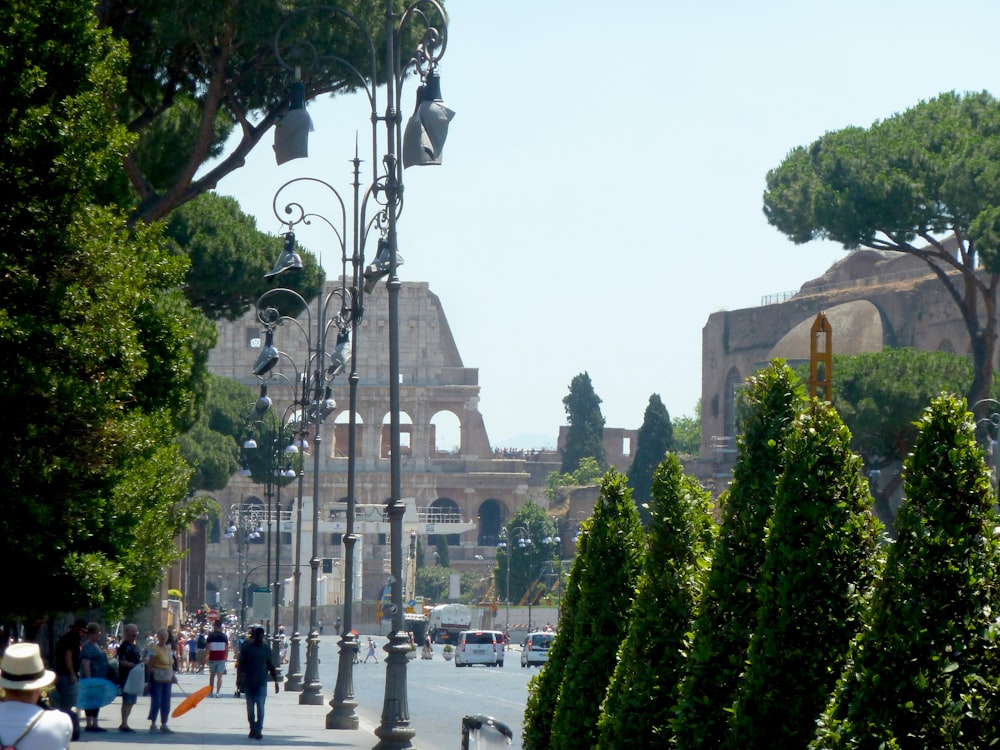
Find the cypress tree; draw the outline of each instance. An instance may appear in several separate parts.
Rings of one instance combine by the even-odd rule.
[[[658,394],[652,394],[645,411],[643,422],[638,432],[636,448],[632,463],[628,470],[627,475],[640,516],[644,523],[649,522],[649,512],[646,506],[652,498],[652,488],[654,474],[667,453],[674,450],[673,429],[669,414]]]
[[[574,377],[570,386],[570,391],[563,401],[569,425],[564,446],[562,448],[562,459],[561,474],[571,474],[577,470],[583,458],[593,457],[602,469],[607,468],[607,464],[603,440],[605,421],[600,409],[601,400],[595,392],[588,373],[584,372]]]
[[[814,735],[817,717],[822,713],[847,657],[851,641],[859,630],[863,608],[879,574],[878,547],[883,527],[871,512],[872,499],[861,473],[862,460],[850,450],[850,433],[830,404],[813,401],[797,419],[785,448],[785,468],[777,486],[774,511],[768,524],[764,562],[757,591],[759,611],[733,713],[731,734],[722,747],[738,750],[806,747]]]
[[[919,432],[912,452],[904,463],[905,501],[897,517],[898,538],[889,551],[885,573],[875,592],[863,632],[853,644],[851,662],[821,723],[813,748],[893,747],[898,748],[985,748],[997,744],[1000,696],[997,572],[1000,561],[1000,540],[989,471],[975,439],[975,425],[962,400],[947,396],[935,398],[917,423]]]
[[[648,548],[627,635],[605,698],[598,724],[600,733],[598,747],[604,750],[623,749],[662,748],[669,739],[671,718],[677,702],[678,676],[682,669],[695,609],[710,561],[716,526],[711,510],[711,497],[694,478],[683,474],[681,464],[675,456],[669,454],[653,475]]]
[[[579,552],[573,570],[578,579],[577,610],[569,629],[563,624],[556,640],[567,639],[564,671],[552,720],[548,747],[554,750],[567,750],[595,746],[597,741],[597,721],[602,701],[615,666],[617,652],[627,632],[628,620],[645,551],[644,534],[624,476],[611,469],[602,480],[601,495],[587,531],[589,537],[585,549]]]
[[[718,750],[727,732],[729,707],[735,697],[739,675],[744,671],[747,646],[756,621],[756,586],[763,561],[765,526],[772,510],[776,483],[784,465],[783,448],[795,415],[805,400],[794,373],[782,362],[776,361],[750,379],[745,394],[746,413],[742,420],[732,484],[720,498],[723,515],[708,582],[699,607],[691,649],[688,655],[674,730],[678,748]]]

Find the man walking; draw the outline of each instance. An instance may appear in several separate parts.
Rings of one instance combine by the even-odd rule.
[[[212,686],[215,680],[214,695],[220,698],[221,694],[222,677],[226,672],[226,664],[229,644],[227,635],[222,629],[221,620],[215,620],[213,624],[213,630],[209,635],[207,640],[209,675],[209,685]]]
[[[237,686],[245,695],[248,722],[250,727],[248,738],[261,739],[267,688],[268,673],[274,681],[275,693],[279,692],[279,677],[272,658],[271,648],[264,643],[264,628],[256,627],[253,631],[251,640],[242,646],[237,663]]]

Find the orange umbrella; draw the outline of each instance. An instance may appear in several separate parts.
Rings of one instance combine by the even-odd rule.
[[[201,702],[211,691],[211,685],[207,685],[203,687],[187,696],[183,701],[176,706],[171,715],[173,718],[177,718],[191,710]]]

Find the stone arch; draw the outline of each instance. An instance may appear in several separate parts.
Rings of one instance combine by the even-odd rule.
[[[331,451],[331,456],[335,458],[347,458],[349,453],[350,421],[350,410],[344,410],[339,412],[333,421],[333,433]],[[363,448],[364,424],[361,414],[356,414],[356,423],[355,454],[356,458],[361,458],[364,454]]]
[[[506,507],[500,500],[493,498],[488,498],[480,504],[478,512],[479,523],[477,545],[495,547],[499,541],[499,535],[506,516]]]
[[[743,378],[738,368],[732,367],[729,371],[726,378],[724,412],[724,435],[728,437],[736,436],[736,394],[743,382]]]
[[[449,409],[440,409],[431,417],[429,438],[431,457],[444,457],[461,455],[463,425],[459,416]]]
[[[413,421],[409,414],[404,411],[400,411],[400,446],[401,456],[406,457],[412,455]],[[387,411],[383,418],[379,454],[382,459],[389,458],[391,444],[390,433],[390,423],[391,415]]]
[[[447,522],[461,519],[461,511],[458,503],[449,498],[440,497],[433,501],[428,508],[428,522]],[[432,549],[437,546],[439,538],[445,538],[447,546],[460,546],[460,534],[454,534],[443,535],[437,534],[429,534],[427,541],[428,547]]]

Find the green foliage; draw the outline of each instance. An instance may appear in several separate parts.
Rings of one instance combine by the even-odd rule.
[[[314,13],[292,14],[299,6],[276,0],[249,0],[237,3],[187,3],[180,9],[174,0],[145,0],[139,5],[121,0],[106,0],[95,7],[101,23],[128,44],[127,93],[118,99],[121,120],[140,138],[128,156],[127,171],[117,173],[112,189],[123,204],[128,191],[132,192],[133,223],[164,218],[172,209],[215,187],[222,178],[244,165],[246,155],[268,134],[271,127],[287,110],[292,72],[279,69],[275,59],[276,30],[287,22],[278,46],[287,65],[301,67],[306,99],[355,89],[359,85],[350,66],[370,76],[370,48],[360,32],[342,16],[322,6]],[[362,0],[344,0],[337,5],[358,17],[374,38],[376,50],[383,49],[383,5]],[[423,24],[413,22],[402,29],[400,51],[404,60],[414,50]],[[385,56],[376,54],[378,82],[385,81]],[[314,51],[323,51],[318,62]]]
[[[550,472],[546,479],[546,485],[543,494],[550,503],[558,503],[560,499],[559,489],[566,487],[572,487],[589,486],[597,484],[601,478],[603,471],[594,457],[589,456],[580,460],[578,468],[572,473],[562,474],[556,471]]]
[[[917,432],[916,423],[927,404],[942,392],[965,392],[973,380],[973,363],[970,357],[946,352],[920,352],[906,347],[850,356],[833,355],[833,403],[844,422],[852,432],[854,449],[861,453],[866,462],[875,464],[892,460],[900,460],[908,454]]]
[[[504,528],[507,546],[497,548],[497,564],[494,570],[496,590],[503,600],[517,602],[521,600],[549,562],[558,561],[558,546],[552,542],[557,533],[555,527],[541,506],[529,501],[519,508],[511,520]],[[510,592],[507,588],[508,576],[508,564]],[[549,539],[550,543],[546,545],[544,539]]]
[[[264,277],[280,254],[283,244],[282,238],[266,235],[258,230],[254,218],[243,213],[234,199],[211,193],[206,193],[173,211],[165,221],[165,234],[174,244],[176,252],[190,258],[190,267],[183,290],[191,304],[209,317],[233,320],[245,313],[259,296],[272,286]],[[302,251],[303,269],[283,280],[307,299],[313,298],[322,288],[323,274],[314,255]]]
[[[244,435],[247,405],[254,401],[255,395],[252,389],[228,378],[210,375],[208,379],[207,396],[204,406],[199,412],[198,419],[191,429],[177,438],[182,455],[194,471],[191,481],[191,489],[218,490],[226,486],[232,474],[239,469],[240,441]]]
[[[1000,568],[1000,541],[989,472],[975,438],[975,426],[963,403],[950,396],[935,398],[919,420],[917,440],[904,466],[906,498],[897,518],[899,538],[889,551],[884,575],[877,587],[861,633],[851,648],[851,661],[820,724],[814,748],[904,747],[986,748],[996,743],[1000,694],[1000,665],[997,620],[997,572]]]
[[[184,501],[190,472],[173,443],[176,428],[189,425],[200,395],[206,354],[214,339],[214,328],[195,316],[178,291],[187,263],[164,252],[156,228],[130,229],[116,208],[99,205],[98,196],[119,168],[132,139],[117,123],[113,103],[122,93],[126,50],[98,29],[91,4],[68,0],[29,3],[16,0],[0,6],[0,80],[8,99],[0,117],[0,181],[6,199],[0,221],[0,347],[5,353],[0,368],[15,428],[0,438],[0,463],[7,486],[4,505],[6,539],[0,562],[7,570],[31,570],[30,576],[12,576],[4,595],[3,618],[33,620],[52,612],[103,608],[108,619],[147,602],[163,570],[180,556],[173,539],[202,511],[201,501]]]
[[[435,548],[438,554],[437,563],[444,568],[450,567],[450,559],[449,548],[447,542],[447,537],[443,535],[438,535]]]
[[[550,746],[552,723],[569,655],[575,645],[571,633],[575,632],[578,621],[585,621],[591,614],[581,606],[581,582],[584,577],[583,568],[594,563],[588,561],[586,553],[589,546],[591,521],[585,521],[582,526],[577,544],[577,554],[573,561],[566,591],[562,599],[558,631],[550,647],[547,660],[538,673],[530,679],[522,730],[522,747],[526,750],[547,750]]]
[[[697,603],[710,565],[716,527],[711,511],[711,497],[694,478],[683,474],[681,464],[674,455],[668,455],[657,469],[653,477],[648,546],[626,637],[603,703],[599,720],[599,748],[663,748],[670,740],[670,724],[676,706],[679,682],[677,677],[682,671]]]
[[[695,407],[695,416],[680,416],[672,419],[674,446],[675,451],[680,455],[695,456],[700,455],[701,445],[701,403],[700,398]]]
[[[565,443],[562,448],[562,473],[567,474],[575,472],[584,458],[593,456],[602,470],[607,467],[603,439],[605,421],[600,409],[601,400],[595,392],[588,373],[584,372],[574,377],[570,385],[570,392],[563,400],[569,426],[567,432]]]
[[[645,411],[643,422],[638,432],[637,444],[632,463],[627,472],[627,477],[633,493],[633,499],[639,508],[640,516],[644,523],[649,521],[649,513],[647,505],[650,500],[654,474],[668,452],[674,450],[673,429],[669,414],[658,394],[652,394]]]
[[[744,673],[740,682],[731,725],[732,733],[724,747],[740,750],[750,748],[805,747],[813,736],[817,721],[846,659],[850,642],[860,629],[863,609],[880,571],[878,548],[882,527],[871,513],[872,499],[860,472],[861,460],[850,451],[850,434],[830,405],[815,400],[797,418],[785,446],[784,471],[778,483],[773,513],[768,523],[764,561],[757,589],[759,608]]]
[[[951,91],[866,128],[851,127],[826,134],[807,147],[796,147],[768,176],[763,208],[769,222],[797,244],[824,237],[851,249],[863,246],[914,254],[934,268],[966,324],[975,365],[967,395],[971,403],[987,396],[992,381],[996,332],[997,273],[1000,269],[1000,232],[996,231],[1000,214],[1000,174],[993,168],[1000,158],[1000,102],[986,92],[961,96]],[[941,240],[951,234],[958,248]]]
[[[802,389],[790,368],[777,360],[751,378],[744,392],[746,412],[743,416],[732,483],[719,500],[722,506],[722,523],[707,585],[703,594],[682,686],[675,732],[678,747],[718,750],[727,732],[729,708],[736,694],[738,679],[745,667],[746,652],[756,621],[756,591],[763,562],[766,524],[773,508],[775,489],[784,466],[784,447],[794,419],[804,402]]]
[[[612,470],[606,474],[592,520],[586,529],[589,539],[584,549],[579,551],[573,570],[579,578],[579,597],[575,604],[580,614],[572,620],[572,630],[567,631],[564,623],[557,638],[568,638],[564,672],[552,721],[548,747],[557,750],[595,746],[598,738],[597,721],[601,704],[614,669],[618,649],[628,629],[629,617],[645,552],[644,534],[624,476]]]

